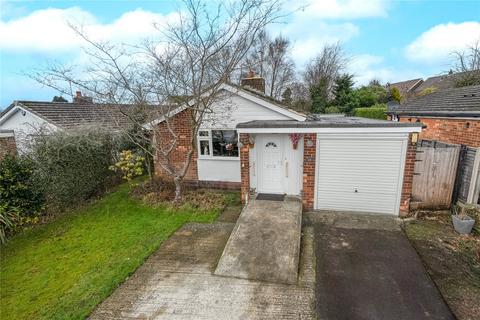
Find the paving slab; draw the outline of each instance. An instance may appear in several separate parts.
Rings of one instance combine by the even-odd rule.
[[[293,284],[297,282],[300,247],[302,212],[302,203],[295,199],[287,199],[283,201],[257,200],[253,201],[244,208],[226,245],[215,271],[215,275],[280,283]]]
[[[315,232],[315,244],[317,271],[317,305],[318,319],[346,320],[365,319],[377,320],[384,319],[398,320],[423,319],[455,319],[435,285],[426,272],[419,257],[393,217],[355,216],[356,222],[347,214],[343,217],[339,214],[323,216],[317,213],[308,213],[306,219],[313,224]]]
[[[135,273],[118,288],[91,314],[90,319],[249,319],[315,319],[315,269],[313,253],[313,228],[306,228],[302,241],[302,255],[300,259],[300,271],[298,281],[295,285],[275,284],[257,281],[216,276],[212,274],[234,225],[230,223],[220,223],[206,224],[190,223],[185,225],[167,240],[162,245]]]

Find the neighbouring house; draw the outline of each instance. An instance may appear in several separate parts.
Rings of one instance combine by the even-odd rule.
[[[212,107],[213,113],[202,125],[197,136],[198,148],[194,153],[192,164],[185,179],[194,184],[221,187],[241,188],[243,203],[247,202],[260,193],[287,195],[301,198],[305,210],[315,209],[366,212],[399,215],[405,215],[409,209],[415,152],[416,135],[422,130],[422,124],[414,122],[397,122],[351,117],[328,117],[315,119],[287,108],[278,102],[262,95],[262,81],[258,80],[252,85],[246,78],[240,86],[226,84],[221,88],[225,93],[225,98]],[[182,138],[170,160],[174,163],[185,159],[192,134],[189,124],[188,107],[177,108],[168,125]],[[157,175],[167,177],[158,162],[155,167]],[[155,143],[169,143],[168,137],[155,137]],[[150,125],[166,127],[164,119],[158,119]]]
[[[416,98],[404,104],[389,108],[387,112],[388,119],[391,120],[406,123],[423,123],[425,127],[420,135],[421,139],[442,141],[447,143],[460,144],[466,145],[472,147],[480,147],[480,85],[441,90],[437,92]]]
[[[17,151],[22,152],[27,150],[32,138],[36,135],[61,130],[72,130],[89,126],[99,126],[111,130],[115,130],[120,128],[129,124],[128,120],[119,110],[119,105],[94,104],[91,98],[82,96],[80,92],[78,92],[72,103],[64,102],[18,101],[15,101],[0,114],[0,154],[6,152],[7,147],[12,151],[14,144]]]
[[[394,87],[398,89],[402,97],[402,103],[406,103],[417,97],[430,94],[436,92],[459,87],[459,83],[465,82],[466,78],[473,78],[477,79],[480,78],[480,71],[471,71],[469,72],[459,72],[455,73],[451,72],[446,74],[430,77],[424,80],[419,78],[388,84],[386,88],[392,88]]]
[[[419,78],[415,78],[417,79],[413,79],[389,84],[387,86],[388,89],[394,88],[398,89],[403,99],[407,99],[415,95],[415,90],[423,81],[423,79]]]
[[[7,154],[12,154],[12,155],[16,154],[17,150],[16,149],[16,144],[13,130],[0,130],[0,159],[4,158]]]

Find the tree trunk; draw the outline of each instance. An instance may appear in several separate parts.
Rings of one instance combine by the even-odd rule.
[[[175,196],[174,201],[177,205],[178,204],[181,202],[182,196],[182,186],[181,184],[182,180],[180,177],[176,177],[174,178],[175,190]]]

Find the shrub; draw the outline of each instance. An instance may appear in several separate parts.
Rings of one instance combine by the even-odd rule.
[[[376,104],[371,107],[365,108],[358,108],[354,110],[354,115],[360,117],[385,120],[387,119],[387,115],[385,114],[386,110],[386,105],[384,104]]]
[[[403,99],[400,92],[398,88],[395,87],[391,87],[390,90],[390,95],[391,99],[399,103],[401,103]]]
[[[45,196],[49,208],[62,210],[71,205],[75,205],[88,198],[103,191],[105,187],[111,180],[113,174],[108,167],[113,163],[116,150],[111,135],[100,130],[91,129],[72,132],[58,132],[51,135],[38,137],[33,144],[31,155],[36,167],[35,174],[35,181]]]
[[[327,114],[331,114],[340,113],[340,111],[338,107],[334,106],[330,106],[326,108],[325,109],[325,113]]]
[[[137,154],[135,154],[130,150],[123,150],[120,154],[120,160],[110,167],[110,170],[117,172],[122,172],[122,178],[128,181],[130,181],[135,177],[143,175],[143,170],[145,158]]]
[[[44,200],[42,195],[35,186],[32,179],[33,171],[33,163],[24,157],[16,157],[8,155],[0,161],[0,197],[1,201],[0,208],[0,241],[4,243],[7,232],[14,229],[21,222],[23,218],[31,217],[39,213],[43,209]]]
[[[40,192],[36,189],[32,179],[33,171],[33,162],[24,157],[15,157],[8,154],[0,163],[0,197],[2,200],[2,206],[10,210],[15,209],[20,215],[29,216],[36,214],[42,209],[43,203],[43,198]]]

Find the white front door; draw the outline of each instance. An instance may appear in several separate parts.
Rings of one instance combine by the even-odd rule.
[[[280,135],[269,135],[262,137],[258,150],[260,156],[259,162],[260,166],[259,175],[259,181],[258,192],[263,193],[284,193],[283,180],[283,168],[284,166],[282,138]]]

